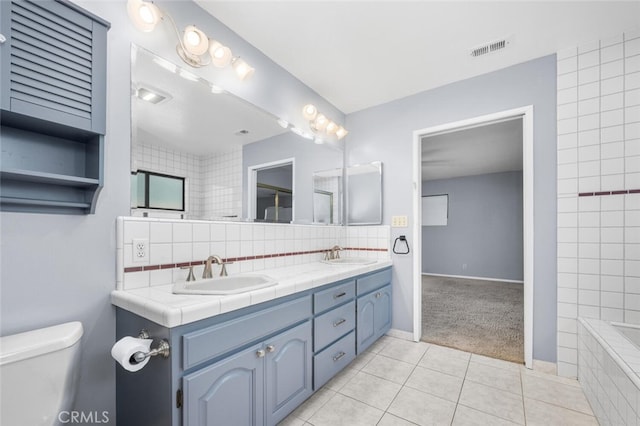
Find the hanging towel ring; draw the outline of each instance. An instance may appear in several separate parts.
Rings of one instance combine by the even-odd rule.
[[[395,239],[393,247],[393,253],[398,254],[408,254],[410,251],[409,245],[406,236],[402,235]],[[402,242],[406,248],[406,251],[397,251],[396,248],[398,241]],[[400,248],[402,248],[402,244],[401,243]]]

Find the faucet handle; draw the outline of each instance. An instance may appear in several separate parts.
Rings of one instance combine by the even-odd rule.
[[[179,269],[188,269],[189,271],[186,280],[188,282],[192,281],[196,281],[196,279],[193,270],[193,265],[189,266],[183,266]]]
[[[235,262],[222,262],[220,263],[221,267],[220,275],[221,277],[225,276],[229,276],[228,275],[226,268],[227,263],[228,264],[232,264]]]

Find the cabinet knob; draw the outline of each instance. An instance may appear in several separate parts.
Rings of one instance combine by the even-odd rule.
[[[6,41],[6,37],[2,34],[0,34],[0,44],[4,44]]]
[[[379,292],[375,294],[376,299],[377,298],[380,298],[382,294],[380,293],[382,292]]]
[[[256,356],[259,358],[261,358],[265,356],[265,351],[264,349],[260,349],[256,351]]]
[[[266,346],[266,350],[269,354],[270,353],[274,352],[275,348],[275,346],[273,345],[268,345]]]

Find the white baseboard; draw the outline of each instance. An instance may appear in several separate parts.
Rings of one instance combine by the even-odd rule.
[[[524,281],[520,280],[511,280],[494,278],[486,277],[466,276],[458,275],[440,274],[432,273],[424,273],[423,271],[422,275],[430,276],[447,277],[454,278],[471,279],[491,281],[513,283],[524,284]]]
[[[391,337],[393,337],[401,339],[410,341],[414,341],[413,337],[413,333],[400,330],[396,329],[390,329],[386,334]]]

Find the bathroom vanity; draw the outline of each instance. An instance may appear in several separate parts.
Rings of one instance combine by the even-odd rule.
[[[118,424],[154,425],[191,425],[210,424],[233,425],[275,425],[390,329],[391,323],[391,261],[380,261],[366,267],[338,268],[324,265],[325,278],[298,269],[300,283],[313,275],[313,284],[306,283],[297,290],[286,295],[192,321],[184,307],[180,309],[181,315],[163,313],[156,302],[145,303],[142,297],[116,291],[111,298],[117,307],[117,340],[127,335],[136,336],[144,328],[156,342],[165,338],[172,348],[169,358],[154,357],[141,371],[133,373],[117,367],[117,408]],[[196,318],[203,315],[212,296],[201,296],[202,306],[195,306]],[[192,296],[181,300],[185,305],[197,299]],[[216,298],[224,305],[229,296]],[[166,294],[168,305],[174,295]],[[327,277],[340,277],[328,283]]]

